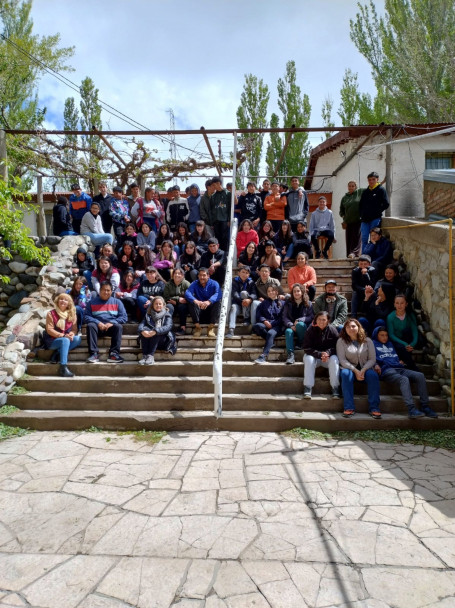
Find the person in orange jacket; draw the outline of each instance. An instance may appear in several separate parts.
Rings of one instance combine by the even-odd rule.
[[[265,198],[264,205],[264,209],[267,214],[267,220],[271,221],[274,232],[278,232],[281,226],[282,221],[285,219],[285,208],[287,204],[286,197],[280,195],[280,186],[278,182],[273,182],[271,186],[272,193]]]

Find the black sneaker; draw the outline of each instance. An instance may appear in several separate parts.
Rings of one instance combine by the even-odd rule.
[[[335,399],[340,399],[341,397],[339,388],[338,387],[336,388],[332,388],[332,398]]]
[[[124,361],[124,360],[120,355],[116,353],[111,353],[107,359],[108,364],[109,363],[123,363]]]
[[[328,253],[326,251],[322,251],[322,255],[324,259],[328,260],[329,259],[328,257]]]
[[[312,388],[305,386],[304,385],[303,398],[306,399],[311,399],[312,393]]]
[[[86,362],[89,363],[99,363],[100,361],[99,357],[97,353],[94,353],[87,358]]]

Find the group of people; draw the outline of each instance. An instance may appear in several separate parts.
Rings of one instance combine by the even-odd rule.
[[[241,222],[237,237],[238,275],[233,280],[227,338],[233,337],[239,315],[252,332],[264,338],[264,348],[256,363],[265,363],[277,336],[285,335],[287,364],[295,363],[295,350],[304,350],[304,398],[311,398],[316,367],[328,367],[333,399],[340,399],[340,386],[344,397],[343,415],[350,417],[355,413],[353,394],[354,382],[367,382],[370,415],[380,419],[379,398],[380,377],[399,383],[412,417],[437,415],[429,408],[424,377],[417,369],[411,354],[419,342],[416,317],[409,309],[407,288],[392,261],[392,247],[380,230],[381,215],[388,206],[387,195],[375,172],[368,176],[369,187],[362,191],[351,181],[340,208],[346,235],[347,256],[358,257],[358,266],[352,270],[352,300],[350,317],[346,298],[338,292],[334,278],[325,282],[324,292],[316,297],[316,270],[308,263],[311,258],[326,257],[335,237],[335,224],[325,196],[320,197],[307,230],[308,199],[296,176],[291,179],[291,187],[265,180],[259,193],[252,181],[235,201],[235,213]],[[74,262],[75,281],[67,294],[59,294],[47,319],[45,343],[60,355],[60,375],[73,376],[67,366],[68,351],[80,345],[80,325],[87,323],[88,362],[99,362],[98,337],[109,336],[111,340],[108,362],[123,362],[120,352],[123,324],[128,320],[137,321],[143,356],[139,364],[152,365],[157,348],[174,354],[177,348],[176,335],[185,334],[188,314],[193,319],[193,336],[201,336],[201,322],[208,322],[207,337],[216,337],[224,279],[232,193],[223,188],[220,177],[206,181],[206,191],[202,197],[196,184],[191,185],[183,198],[177,185],[169,189],[164,202],[154,188],[147,188],[142,199],[135,183],[128,198],[118,186],[108,195],[106,184],[100,183],[100,194],[92,200],[75,183],[70,201],[59,200],[54,211],[54,232],[88,234],[96,248],[96,262],[84,248],[78,249]],[[287,273],[288,294],[284,294],[281,283],[285,263],[294,258],[297,262]],[[416,381],[422,408],[416,409],[408,381]],[[174,331],[173,314],[179,319],[178,329]]]

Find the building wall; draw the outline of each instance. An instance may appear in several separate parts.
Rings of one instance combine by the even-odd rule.
[[[391,152],[392,164],[392,190],[390,216],[421,218],[425,216],[423,174],[425,167],[425,155],[427,151],[442,152],[455,150],[455,135],[444,136],[440,135],[411,142],[393,143]],[[385,177],[386,157],[386,148],[383,144],[385,140],[383,136],[376,136],[344,167],[333,177],[325,178],[313,177],[312,188],[332,191],[332,209],[335,221],[337,242],[333,247],[333,257],[344,257],[346,254],[344,232],[341,226],[341,219],[339,215],[339,208],[341,199],[347,191],[347,183],[352,180],[356,181],[359,187],[367,187],[366,176],[372,171],[377,171],[381,181]],[[316,166],[315,175],[329,175],[335,170],[360,142],[362,138],[357,138],[320,157]]]

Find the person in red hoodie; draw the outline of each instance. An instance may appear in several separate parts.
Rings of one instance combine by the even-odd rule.
[[[248,219],[246,219],[241,222],[239,230],[236,239],[237,253],[238,257],[243,251],[246,247],[248,243],[252,241],[257,245],[259,244],[259,238],[257,232],[253,228],[252,222]]]

